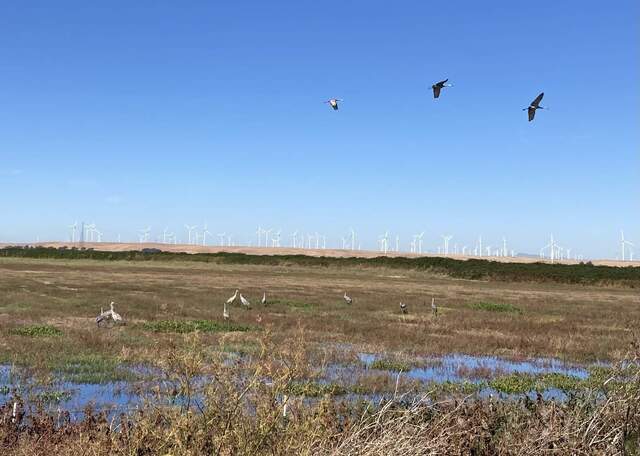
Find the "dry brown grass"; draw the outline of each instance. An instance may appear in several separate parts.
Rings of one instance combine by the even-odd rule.
[[[570,360],[614,359],[623,353],[631,331],[640,321],[640,296],[635,290],[550,284],[504,283],[460,280],[438,277],[417,271],[387,271],[383,269],[346,269],[179,263],[109,263],[93,261],[2,259],[0,263],[0,357],[9,361],[24,361],[35,364],[50,364],[52,354],[61,359],[72,353],[98,353],[111,356],[114,347],[134,353],[152,342],[162,347],[172,335],[152,334],[142,328],[142,322],[164,319],[221,319],[223,301],[238,287],[252,300],[253,308],[250,312],[235,305],[231,310],[233,321],[256,326],[257,315],[261,315],[260,327],[271,329],[278,339],[285,341],[300,324],[306,328],[308,338],[320,350],[329,350],[333,344],[351,344],[353,349],[374,352],[401,352],[407,355],[451,353],[490,354],[510,357],[547,356]],[[54,339],[29,339],[11,334],[11,329],[24,324],[51,324],[63,330],[66,336]],[[107,307],[111,299],[117,302],[117,309],[129,321],[127,326],[97,331],[93,319],[102,306]],[[501,313],[473,310],[469,305],[478,302],[494,302],[515,305],[522,313]],[[256,344],[256,332],[233,335],[235,344]],[[429,305],[433,295],[439,306],[438,318],[433,318]],[[354,298],[354,304],[348,306],[340,297],[346,289]],[[264,308],[258,302],[264,290],[273,303]],[[400,299],[407,303],[409,314],[403,318],[398,307]],[[219,341],[220,334],[206,335],[208,342]]]

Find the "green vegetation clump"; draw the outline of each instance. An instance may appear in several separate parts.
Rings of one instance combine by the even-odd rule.
[[[400,361],[387,359],[378,359],[373,361],[369,367],[372,369],[384,370],[393,371],[400,372],[398,371],[408,372],[411,368],[408,364]]]
[[[500,392],[510,394],[521,394],[533,391],[542,392],[554,388],[565,392],[574,391],[585,387],[592,383],[588,380],[583,380],[577,377],[565,374],[557,373],[549,373],[534,375],[523,373],[516,373],[499,377],[488,382],[488,386]]]
[[[72,393],[68,391],[48,391],[37,394],[37,400],[44,403],[52,403],[56,404],[67,400],[72,397]]]
[[[62,336],[63,332],[57,328],[49,325],[30,325],[11,329],[11,334],[29,337],[55,337]]]
[[[11,390],[9,386],[5,385],[1,385],[0,388],[0,395],[7,395],[9,394]]]
[[[80,355],[72,357],[53,366],[53,370],[68,381],[81,384],[98,384],[119,381],[128,381],[135,380],[135,375],[129,369],[119,364],[117,359],[93,354],[91,355]]]
[[[416,258],[383,256],[372,258],[348,257],[344,258],[328,257],[313,257],[305,255],[252,255],[226,252],[193,254],[152,250],[142,251],[111,252],[88,249],[10,246],[0,249],[0,257],[12,257],[62,259],[88,259],[108,261],[183,261],[225,264],[245,264],[279,266],[295,265],[300,266],[331,267],[380,267],[400,269],[424,270],[461,279],[530,282],[548,282],[607,286],[612,285],[640,288],[640,267],[595,266],[591,263],[565,264],[501,262],[478,259],[460,260],[443,257],[420,257]]]
[[[231,322],[225,322],[210,320],[161,320],[157,321],[148,322],[143,325],[144,329],[155,332],[162,333],[189,333],[197,331],[204,332],[245,332],[254,329],[250,326]]]
[[[478,310],[494,312],[505,313],[521,313],[522,311],[518,308],[510,304],[506,303],[482,302],[477,302],[479,303],[474,303],[469,306],[471,309]]]

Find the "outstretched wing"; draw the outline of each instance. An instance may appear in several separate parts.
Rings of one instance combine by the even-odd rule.
[[[534,119],[535,115],[536,109],[529,107],[528,110],[528,120],[531,121]]]
[[[441,91],[441,86],[437,84],[436,84],[432,86],[434,98],[436,99],[440,97],[439,96]]]
[[[531,106],[533,106],[537,107],[541,101],[544,95],[544,91],[543,93],[541,93],[532,101]]]
[[[439,87],[443,87],[448,81],[448,77],[447,79],[437,82],[436,85],[441,86]]]

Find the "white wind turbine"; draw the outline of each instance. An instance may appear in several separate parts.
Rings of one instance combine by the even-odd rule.
[[[192,233],[197,229],[197,225],[190,226],[190,225],[185,224],[184,226],[185,228],[188,232],[188,244],[192,244],[193,243],[192,238]]]
[[[449,241],[454,237],[451,235],[441,235],[441,236],[443,240],[443,253],[444,255],[448,255],[449,253]]]
[[[425,233],[424,231],[417,235],[417,240],[418,242],[417,246],[419,255],[420,254],[422,254],[423,238],[423,237]]]
[[[389,248],[388,244],[389,238],[389,232],[387,231],[386,230],[385,234],[379,237],[380,249],[384,254],[387,254]]]
[[[72,243],[76,242],[76,235],[78,227],[78,223],[77,221],[73,224],[68,226],[71,230],[71,237],[70,235],[71,241]]]
[[[168,235],[168,227],[166,227],[163,230],[162,237],[162,241],[165,245],[167,243]]]
[[[205,246],[206,244],[206,239],[207,235],[213,236],[213,234],[208,230],[208,226],[205,222],[203,229],[202,238],[202,245]]]
[[[147,227],[140,230],[139,231],[140,234],[139,235],[140,243],[148,242],[150,233],[151,231],[151,227]]]
[[[549,251],[549,259],[550,257],[552,264],[556,260],[558,255],[559,249],[560,248],[554,239],[553,234],[551,234],[550,237],[550,242],[541,249],[540,254],[541,252],[541,257],[544,258],[544,251],[548,249]]]
[[[357,239],[355,230],[352,228],[350,228],[351,240],[350,242],[351,250],[356,250],[356,239]]]
[[[257,239],[257,247],[261,247],[261,238],[264,230],[259,225],[256,231]]]
[[[222,233],[218,233],[217,235],[220,239],[219,245],[222,246],[224,246],[225,239],[226,233],[224,232]]]
[[[293,232],[291,236],[292,240],[291,246],[293,247],[291,248],[296,248],[297,246],[297,240],[298,232],[297,230]]]
[[[635,247],[635,245],[631,242],[627,240],[625,240],[623,230],[620,230],[621,236],[620,244],[621,246],[621,259],[622,261],[626,261],[626,249],[625,251],[626,246],[629,246],[630,256],[629,261],[633,261],[633,247]]]

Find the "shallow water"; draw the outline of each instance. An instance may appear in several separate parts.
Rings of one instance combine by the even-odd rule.
[[[105,411],[112,416],[120,413],[134,410],[147,399],[152,399],[151,388],[160,383],[157,379],[162,377],[159,371],[143,366],[136,366],[129,368],[139,376],[146,377],[147,381],[127,382],[123,381],[98,384],[84,384],[71,382],[61,379],[46,387],[34,383],[31,379],[13,373],[9,365],[0,365],[0,405],[11,399],[13,392],[18,392],[22,397],[35,398],[38,394],[46,392],[65,392],[70,394],[59,401],[51,401],[44,404],[46,409],[52,410],[63,409],[75,416],[81,416],[85,407],[91,404],[95,410]],[[523,360],[511,360],[489,356],[475,356],[460,354],[452,354],[440,357],[427,357],[414,360],[412,369],[400,374],[404,377],[424,383],[463,382],[479,383],[499,376],[520,373],[532,374],[559,373],[585,379],[590,375],[584,366],[565,363],[559,360],[543,358]],[[361,376],[369,373],[386,374],[393,378],[397,378],[398,372],[378,370],[370,368],[374,361],[384,357],[373,353],[359,353],[360,365],[333,365],[326,369],[321,379],[322,382],[335,382],[346,385],[352,385]],[[566,400],[567,396],[562,390],[549,389],[542,394],[544,399]],[[490,388],[483,388],[477,394],[481,397],[495,396],[503,398],[523,396],[502,394]],[[346,398],[370,398],[371,395],[361,395],[349,393]],[[373,395],[377,397],[392,397],[393,393]],[[537,394],[530,391],[529,396],[534,400]]]

